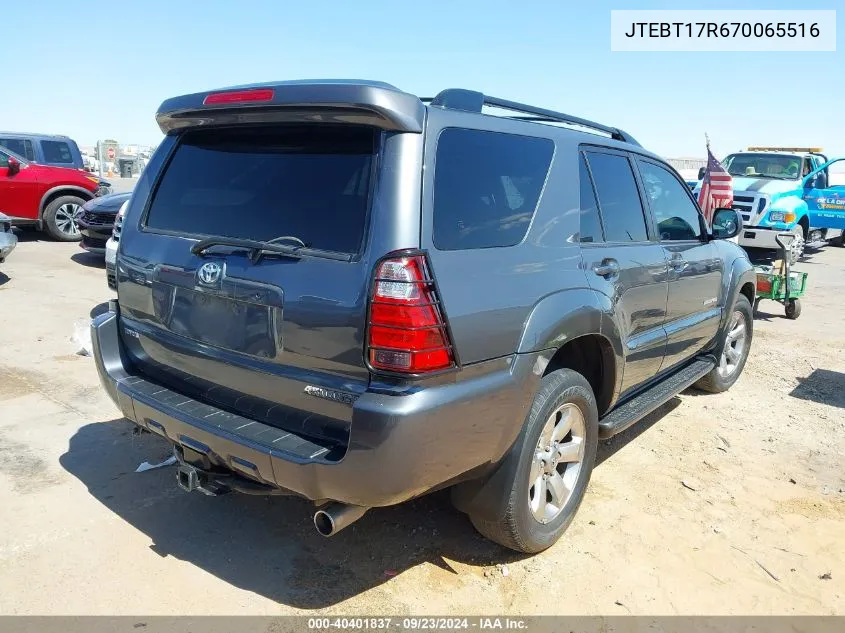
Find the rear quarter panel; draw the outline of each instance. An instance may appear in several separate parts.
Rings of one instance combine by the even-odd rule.
[[[466,364],[529,350],[520,342],[531,315],[543,300],[563,289],[591,293],[582,267],[578,241],[580,202],[578,184],[577,139],[568,138],[549,126],[430,108],[425,141],[425,163],[422,194],[423,210],[421,244],[429,253],[460,361]],[[438,250],[433,243],[433,196],[437,143],[440,132],[448,127],[462,127],[552,139],[556,145],[546,183],[526,237],[516,246],[462,250]],[[539,319],[555,318],[561,321],[566,314],[553,315],[541,310],[534,317],[528,349],[554,343],[545,339],[541,331],[548,325],[538,323]]]

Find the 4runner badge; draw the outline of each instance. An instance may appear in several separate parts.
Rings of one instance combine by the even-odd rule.
[[[220,265],[214,262],[208,262],[201,266],[198,271],[198,278],[201,283],[209,285],[214,284],[218,281],[221,275],[222,269]]]
[[[346,404],[353,404],[357,399],[357,395],[310,385],[308,385],[303,390],[306,394],[320,398],[334,401]]]

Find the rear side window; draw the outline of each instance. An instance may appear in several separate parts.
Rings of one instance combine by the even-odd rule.
[[[375,129],[355,126],[310,125],[238,128],[187,132],[178,144],[153,196],[146,220],[146,228],[195,236],[210,236],[269,241],[285,236],[297,237],[311,248],[342,253],[358,253],[363,242],[369,205],[371,174],[378,137]]]
[[[648,241],[647,232],[642,204],[635,179],[628,159],[624,156],[593,152],[588,152],[587,157],[597,192],[599,205],[605,231],[605,239],[610,242],[633,242]]]
[[[579,163],[580,195],[580,240],[582,243],[603,242],[604,238],[595,195],[585,158],[580,154]]]
[[[46,163],[63,163],[72,164],[74,160],[68,143],[57,141],[41,141],[41,145],[44,155],[44,159]]]
[[[434,183],[433,218],[433,243],[439,250],[456,250],[511,246],[523,241],[538,203],[554,152],[554,143],[548,139],[450,127],[441,132],[437,146]]]
[[[35,156],[32,141],[27,139],[20,139],[0,138],[0,146],[4,146],[13,152],[31,161],[35,161]]]

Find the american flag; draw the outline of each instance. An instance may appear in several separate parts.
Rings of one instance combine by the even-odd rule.
[[[713,214],[717,208],[731,208],[733,203],[732,177],[722,166],[718,160],[714,157],[708,145],[707,149],[708,155],[707,166],[698,198],[699,205],[708,224],[712,224]]]

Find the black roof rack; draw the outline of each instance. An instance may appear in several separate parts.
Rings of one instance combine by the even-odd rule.
[[[510,118],[535,122],[564,123],[595,130],[605,133],[615,140],[639,146],[639,143],[628,134],[620,129],[608,126],[575,116],[504,99],[488,96],[480,92],[463,89],[447,89],[442,91],[433,98],[425,98],[421,100],[437,107],[481,113],[484,106],[493,107],[522,114]]]

